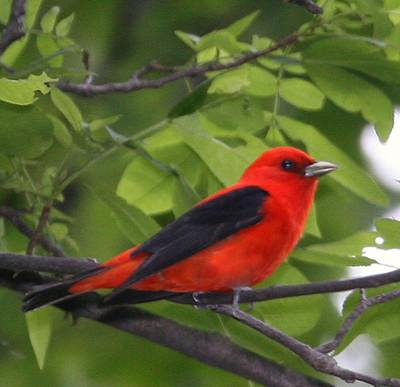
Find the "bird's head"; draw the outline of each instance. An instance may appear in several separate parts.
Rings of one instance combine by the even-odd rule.
[[[254,162],[250,166],[243,175],[243,179],[253,178],[254,177],[271,181],[283,181],[287,182],[292,181],[303,182],[308,185],[314,182],[319,177],[336,170],[337,166],[335,164],[325,161],[317,161],[305,152],[299,149],[292,147],[285,146],[274,148],[265,152]]]

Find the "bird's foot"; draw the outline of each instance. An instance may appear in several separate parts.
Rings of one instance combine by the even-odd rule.
[[[202,308],[204,308],[208,306],[201,302],[200,296],[207,292],[203,292],[199,291],[201,292],[194,292],[193,291],[192,296],[194,303],[193,307],[197,309]]]
[[[253,290],[251,289],[253,288],[245,286],[243,287],[234,288],[233,293],[233,300],[232,305],[233,313],[234,317],[240,309],[240,293],[243,291]],[[251,308],[253,308],[253,303],[251,303]]]

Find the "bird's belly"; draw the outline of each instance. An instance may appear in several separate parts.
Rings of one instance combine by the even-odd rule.
[[[253,285],[261,281],[274,272],[279,265],[284,261],[297,241],[298,237],[293,230],[288,229],[288,223],[274,224],[267,223],[267,225],[259,224],[243,230],[211,247],[204,250],[158,274],[136,284],[133,288],[143,290],[165,290],[179,292],[217,291],[228,291],[234,288]]]

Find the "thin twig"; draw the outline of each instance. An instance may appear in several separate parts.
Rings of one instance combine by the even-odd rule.
[[[23,212],[14,209],[10,207],[4,206],[0,206],[0,217],[4,217],[18,229],[21,233],[25,235],[29,238],[32,238],[34,234],[34,230],[23,220]],[[60,247],[45,236],[41,235],[38,240],[38,241],[43,248],[52,254],[57,257],[61,257],[65,255]]]
[[[286,2],[288,2],[296,4],[303,7],[308,11],[313,14],[318,15],[323,13],[323,8],[319,6],[312,0],[286,0]]]
[[[335,376],[347,382],[361,381],[376,386],[387,386],[396,387],[400,386],[400,379],[381,379],[349,370],[338,366],[334,358],[321,352],[269,325],[251,315],[231,306],[225,305],[214,305],[209,308],[217,313],[229,316],[235,319],[257,331],[269,338],[281,344],[302,358],[308,364],[318,371]]]
[[[40,239],[43,235],[44,228],[45,228],[49,219],[50,213],[52,208],[53,202],[54,201],[50,200],[45,203],[45,204],[42,209],[42,211],[39,218],[37,226],[34,231],[32,236],[31,236],[27,247],[26,252],[27,255],[31,255],[33,253],[36,246],[39,242]]]
[[[7,25],[4,29],[2,35],[0,39],[0,55],[15,41],[21,38],[26,34],[24,26],[25,22],[26,6],[26,0],[14,0],[9,20]]]
[[[125,93],[148,88],[159,88],[167,84],[183,78],[192,77],[204,74],[211,71],[218,71],[232,69],[246,63],[293,44],[297,42],[300,35],[296,32],[279,41],[275,44],[263,50],[249,52],[229,62],[222,63],[220,62],[214,62],[183,69],[176,67],[170,67],[161,65],[155,62],[148,64],[135,72],[128,81],[102,84],[89,84],[85,83],[77,84],[66,82],[60,82],[56,85],[62,90],[84,96],[91,96],[101,94],[106,94],[120,92]],[[169,72],[170,74],[163,77],[152,79],[143,79],[142,77],[153,71]]]
[[[90,293],[73,300],[65,302],[57,307],[72,313],[77,317],[82,317],[102,323],[114,328],[143,338],[184,354],[211,366],[219,368],[261,384],[273,387],[333,387],[332,385],[302,374],[264,358],[257,354],[241,347],[222,335],[212,332],[202,331],[186,326],[137,308],[127,307],[99,307],[100,297],[94,293]],[[32,286],[43,283],[42,278],[37,276],[32,277],[31,273],[23,274],[13,279],[13,273],[5,270],[0,270],[0,285],[24,293],[31,290]]]
[[[316,348],[319,352],[325,353],[329,353],[336,350],[340,345],[345,337],[353,327],[357,320],[368,310],[373,306],[387,302],[400,297],[400,290],[395,290],[395,291],[384,293],[374,297],[368,298],[365,296],[361,295],[360,303],[346,319],[340,328],[333,340],[320,346]]]

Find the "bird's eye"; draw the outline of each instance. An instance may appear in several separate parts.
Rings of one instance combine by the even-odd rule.
[[[292,171],[295,170],[296,166],[296,162],[292,160],[288,159],[286,159],[282,161],[281,166],[284,170],[288,171]]]

